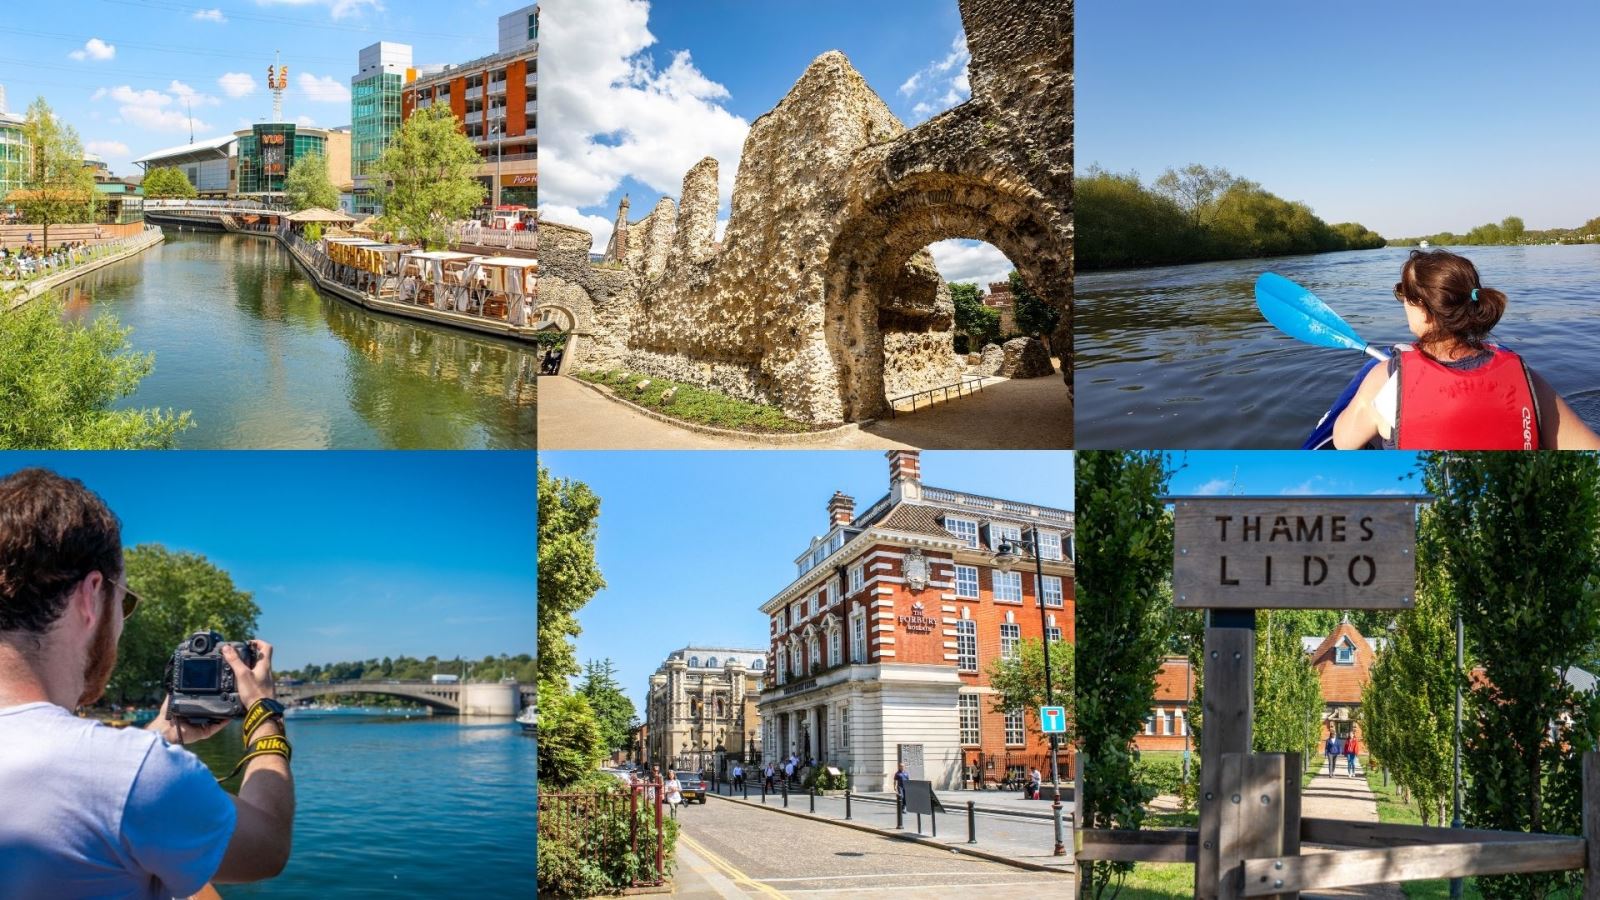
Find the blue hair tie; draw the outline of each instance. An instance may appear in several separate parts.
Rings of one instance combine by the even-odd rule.
[[[1479,290],[1475,288],[1471,291],[1470,298],[1472,303],[1477,303],[1479,299]]]

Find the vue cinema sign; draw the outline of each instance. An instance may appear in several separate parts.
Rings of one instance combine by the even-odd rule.
[[[1174,605],[1183,608],[1411,609],[1415,600],[1415,518],[1419,497],[1174,497]]]

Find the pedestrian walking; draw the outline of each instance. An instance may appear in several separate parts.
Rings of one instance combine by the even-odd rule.
[[[796,759],[792,757],[786,762],[784,771],[786,782],[791,783],[794,781],[794,776],[796,769]]]
[[[764,786],[767,792],[771,793],[774,789],[774,785],[776,773],[775,763],[767,762],[764,768]]]
[[[1029,799],[1037,800],[1041,797],[1042,781],[1042,772],[1035,766],[1031,771],[1030,775],[1029,790]]]
[[[732,771],[732,790],[738,790],[742,788],[744,775],[741,763],[735,762]]]
[[[1360,749],[1358,739],[1353,733],[1345,742],[1344,750],[1347,763],[1347,773],[1349,777],[1355,777],[1357,759]]]
[[[909,776],[905,769],[904,764],[899,764],[896,772],[894,776],[895,789],[899,805],[903,808],[905,803],[906,789],[906,785],[909,780]]]
[[[1324,752],[1327,760],[1328,774],[1333,775],[1339,748],[1337,736],[1330,734],[1325,743]]]
[[[674,771],[669,770],[667,774],[667,780],[664,785],[664,798],[670,808],[670,817],[675,820],[678,806],[682,801],[681,785]]]

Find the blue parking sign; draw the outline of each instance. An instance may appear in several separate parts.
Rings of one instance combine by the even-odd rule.
[[[1042,706],[1040,710],[1040,719],[1042,732],[1047,734],[1056,733],[1065,733],[1066,729],[1065,716],[1065,710],[1063,706]]]

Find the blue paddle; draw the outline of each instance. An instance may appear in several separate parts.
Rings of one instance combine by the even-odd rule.
[[[1387,360],[1388,356],[1362,339],[1351,326],[1311,291],[1284,277],[1268,272],[1261,275],[1256,282],[1255,291],[1258,307],[1266,320],[1288,335],[1309,344],[1330,348],[1359,350],[1378,360]]]

